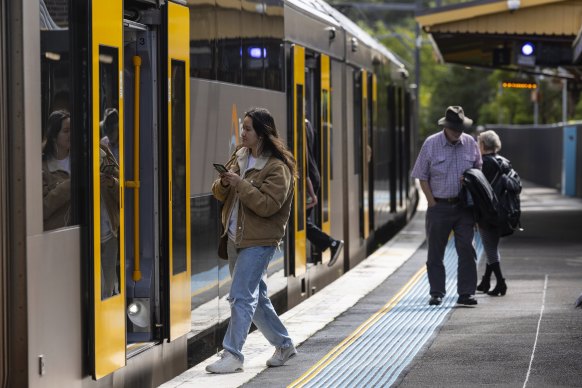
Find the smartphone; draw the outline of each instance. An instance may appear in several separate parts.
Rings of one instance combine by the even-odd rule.
[[[213,163],[214,168],[220,173],[224,173],[228,172],[228,171],[225,166],[221,164]]]

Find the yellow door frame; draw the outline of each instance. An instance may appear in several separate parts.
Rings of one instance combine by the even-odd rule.
[[[167,14],[168,38],[167,45],[168,49],[167,68],[168,106],[168,192],[168,219],[169,285],[170,340],[172,341],[188,333],[191,329],[191,238],[190,233],[191,229],[190,220],[190,80],[189,71],[190,67],[189,24],[189,8],[171,2],[167,2]],[[174,266],[173,237],[173,184],[172,180],[173,162],[173,151],[175,146],[185,146],[185,195],[184,202],[186,217],[186,245],[185,249],[186,255],[186,266],[184,271],[175,274],[173,270]],[[173,103],[172,98],[173,64],[174,60],[183,63],[185,88],[184,115],[185,113],[184,131],[185,145],[173,145],[172,140],[172,121]]]
[[[305,114],[304,110],[305,104],[305,48],[298,45],[292,45],[291,50],[293,69],[293,73],[292,91],[293,99],[292,103],[293,109],[293,149],[299,174],[299,178],[295,185],[294,194],[294,273],[295,277],[304,274],[306,270],[307,257],[306,250],[306,213],[305,209],[306,197],[306,180],[307,174],[305,136]]]
[[[331,141],[330,137],[331,125],[331,66],[330,57],[321,53],[320,60],[320,81],[321,89],[320,93],[321,105],[320,110],[321,114],[320,149],[321,161],[320,159],[321,179],[321,187],[320,192],[321,204],[319,208],[321,212],[320,216],[322,232],[331,235],[331,192],[330,188],[331,172]],[[327,250],[322,253],[322,262],[328,262],[331,257],[330,250]]]
[[[363,211],[362,213],[363,221],[362,237],[366,240],[369,236],[369,208],[368,201],[369,197],[368,166],[368,157],[369,153],[368,146],[368,78],[366,70],[362,70],[361,73],[362,96],[361,109],[362,115],[361,124],[362,128],[361,133],[361,143],[362,171],[361,169],[362,177],[362,201]]]
[[[124,138],[123,123],[124,112],[123,93],[123,2],[115,0],[94,0],[91,4],[91,30],[92,34],[91,53],[92,101],[92,132],[93,236],[92,240],[93,248],[93,343],[93,378],[99,379],[124,366],[126,362],[125,266],[123,192],[124,192],[123,159]],[[101,115],[101,94],[100,63],[110,63],[111,57],[100,53],[104,49],[117,51],[117,61],[119,101],[118,105],[119,123],[119,196],[120,206],[118,239],[119,243],[119,293],[102,300],[101,293],[102,264],[101,259],[101,210],[100,163],[100,141],[102,136],[100,127]]]
[[[377,82],[377,78],[376,74],[371,74],[372,90],[372,96],[371,94],[372,102],[372,113],[370,129],[372,130],[372,141],[374,141],[373,135],[377,125],[378,121],[378,99]],[[374,202],[370,200],[369,207],[369,211],[374,213]],[[373,151],[374,144],[371,144],[372,160],[374,156]],[[369,196],[373,198],[374,193],[369,193]],[[373,228],[373,225],[370,226]]]

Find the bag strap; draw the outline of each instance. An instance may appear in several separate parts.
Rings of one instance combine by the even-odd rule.
[[[497,171],[494,177],[491,182],[491,186],[494,187],[501,176],[504,173],[502,167],[502,160],[498,159],[497,156],[486,155],[485,157],[494,160],[497,167]]]

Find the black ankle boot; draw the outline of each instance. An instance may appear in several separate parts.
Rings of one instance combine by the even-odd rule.
[[[485,276],[483,276],[481,282],[476,288],[477,291],[482,291],[480,292],[486,293],[489,291],[490,287],[490,278]]]
[[[505,295],[507,290],[507,286],[505,282],[505,279],[502,278],[497,280],[497,283],[495,287],[492,291],[488,292],[488,295],[493,296],[503,296]]]

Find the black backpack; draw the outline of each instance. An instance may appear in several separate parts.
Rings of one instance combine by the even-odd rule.
[[[498,214],[496,223],[500,230],[500,236],[506,236],[511,235],[516,230],[522,230],[520,220],[521,212],[520,195],[522,188],[520,177],[512,167],[510,161],[499,155],[492,157],[498,167],[498,171],[491,183],[498,200]]]

